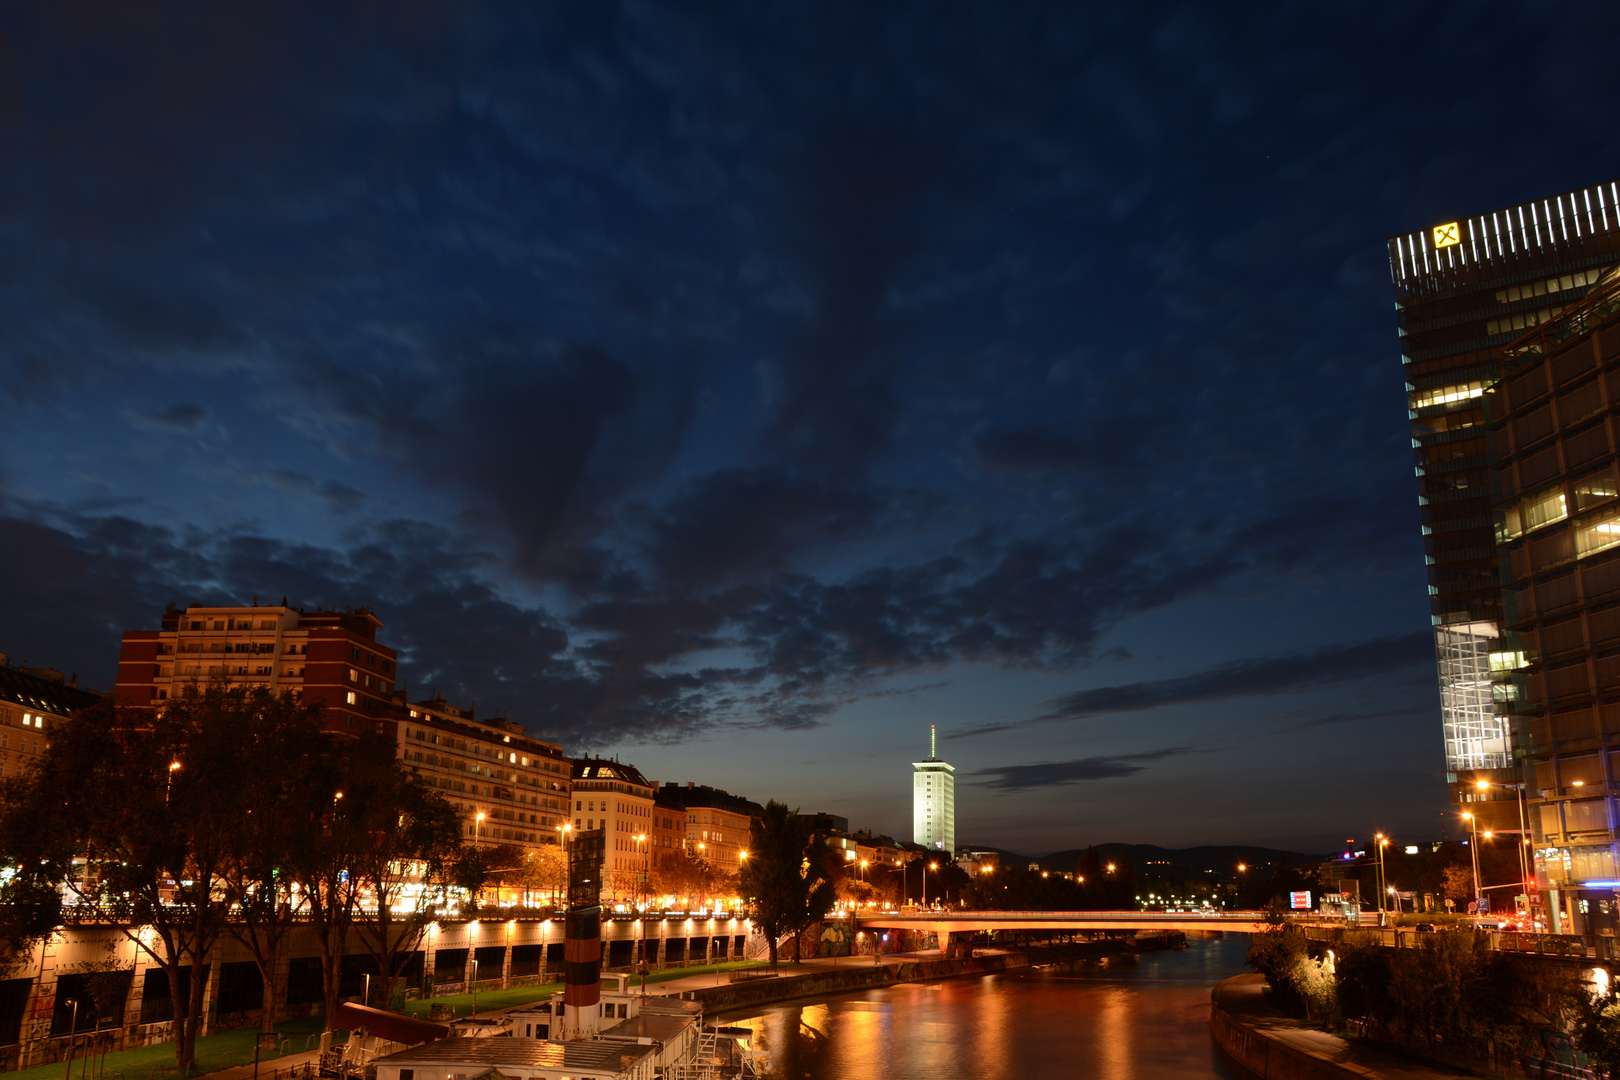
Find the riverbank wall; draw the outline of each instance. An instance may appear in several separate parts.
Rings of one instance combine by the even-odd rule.
[[[1277,1016],[1267,1015],[1256,1007],[1263,976],[1250,974],[1232,977],[1218,984],[1212,992],[1211,1029],[1216,1044],[1229,1056],[1260,1080],[1378,1080],[1383,1074],[1353,1062],[1334,1057],[1328,1041],[1321,1050],[1284,1037],[1283,1029],[1293,1033],[1298,1026]]]
[[[890,962],[879,965],[855,964],[794,974],[789,963],[778,976],[749,978],[738,982],[686,991],[680,996],[703,1003],[705,1015],[752,1009],[804,998],[825,997],[898,984],[1021,971],[1048,964],[1133,954],[1146,949],[1169,947],[1169,943],[1145,942],[1140,945],[1117,940],[1037,947],[1019,951],[982,954],[978,956]]]

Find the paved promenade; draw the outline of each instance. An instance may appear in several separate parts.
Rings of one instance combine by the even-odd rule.
[[[1217,1040],[1240,1061],[1261,1077],[1358,1077],[1364,1080],[1445,1080],[1478,1075],[1465,1069],[1449,1070],[1445,1066],[1415,1062],[1365,1044],[1351,1041],[1316,1029],[1284,1014],[1263,996],[1264,976],[1252,973],[1225,980],[1213,992],[1214,1007],[1227,1014],[1238,1027],[1262,1038],[1248,1054],[1229,1045],[1217,1029]],[[1265,1040],[1277,1042],[1295,1053],[1284,1055],[1266,1054]]]

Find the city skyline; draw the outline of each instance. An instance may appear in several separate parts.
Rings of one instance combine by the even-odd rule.
[[[1426,574],[1385,240],[1614,179],[1620,140],[1602,121],[1619,92],[1598,81],[1620,12],[1508,7],[1210,13],[1124,5],[943,12],[926,4],[773,10],[622,5],[429,5],[399,20],[292,4],[101,17],[47,4],[0,19],[11,73],[0,89],[10,168],[0,172],[0,360],[11,396],[0,443],[0,597],[12,662],[77,672],[81,686],[113,687],[123,632],[155,629],[168,603],[370,610],[413,700],[435,694],[512,718],[541,740],[907,836],[910,799],[897,777],[931,722],[956,773],[957,842],[1036,853],[1101,842],[1240,844],[1319,852],[1376,830],[1415,841],[1462,834],[1448,788]],[[1413,79],[1410,57],[1441,47],[1511,79]],[[1536,153],[1516,153],[1509,133],[1533,130]]]

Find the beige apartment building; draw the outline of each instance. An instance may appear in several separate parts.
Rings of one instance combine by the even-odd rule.
[[[11,667],[5,654],[0,654],[0,778],[19,776],[43,754],[51,731],[68,720],[72,712],[93,705],[99,698],[99,694],[81,689],[55,670]]]
[[[575,830],[603,829],[605,842],[604,886],[611,897],[628,899],[643,895],[650,889],[649,873],[653,864],[650,848],[655,814],[655,788],[636,767],[616,761],[591,757],[574,760],[572,777],[573,823]]]
[[[684,809],[685,823],[684,847],[688,854],[705,860],[720,874],[733,878],[739,871],[743,855],[748,846],[752,821],[763,813],[763,808],[751,801],[718,789],[689,782],[685,785],[666,783],[658,794],[660,803],[667,806],[678,805]]]
[[[399,693],[396,703],[402,714],[398,727],[400,759],[462,812],[464,838],[471,844],[528,847],[560,843],[562,826],[568,822],[572,764],[558,745],[531,738],[523,726],[502,717],[478,722],[472,709],[451,705],[441,696],[411,704]]]

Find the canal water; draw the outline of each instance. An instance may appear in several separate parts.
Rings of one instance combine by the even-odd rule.
[[[752,1015],[727,1014],[724,1022],[754,1028],[770,1057],[770,1076],[794,1080],[1038,1080],[1062,1077],[1096,1077],[1108,1080],[1175,1080],[1218,1077],[1240,1080],[1247,1074],[1221,1057],[1208,1028],[1211,989],[1222,979],[1246,971],[1247,935],[1227,935],[1219,938],[1190,940],[1187,948],[1055,967],[1019,975],[997,975],[893,986],[823,1000],[768,1007]]]

